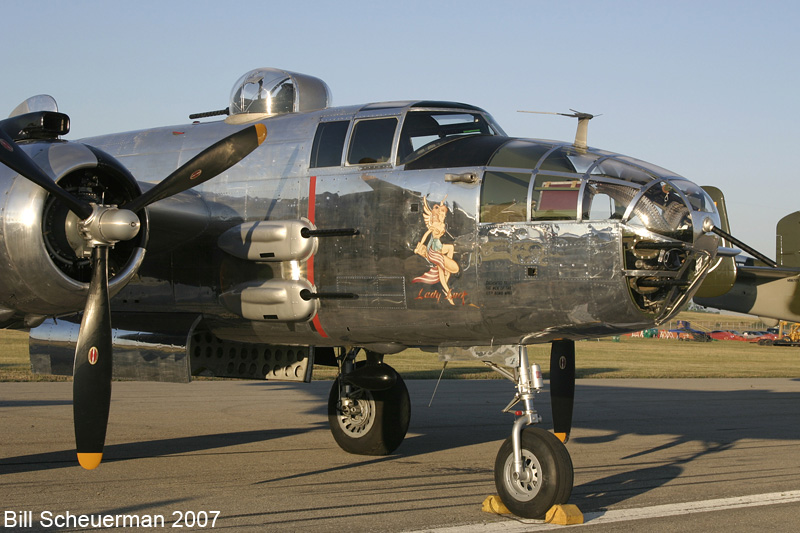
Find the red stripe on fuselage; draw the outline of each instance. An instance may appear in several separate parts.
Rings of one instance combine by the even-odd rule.
[[[308,207],[308,212],[307,219],[313,224],[315,224],[315,211],[316,189],[316,176],[310,176]],[[312,255],[308,260],[306,265],[307,271],[307,279],[314,285],[314,256]],[[312,320],[312,324],[314,328],[322,337],[327,338],[328,336],[325,332],[321,324],[318,313],[316,314]]]

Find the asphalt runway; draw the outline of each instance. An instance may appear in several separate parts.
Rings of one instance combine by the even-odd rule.
[[[84,530],[79,527],[56,528],[57,520],[69,520],[69,516],[134,517],[142,523],[164,517],[164,527],[193,525],[241,531],[457,531],[527,531],[564,528],[481,512],[481,502],[494,492],[493,463],[500,444],[509,435],[513,417],[500,412],[513,395],[513,385],[505,380],[442,381],[432,406],[427,407],[436,381],[408,381],[413,410],[409,434],[394,456],[382,457],[352,456],[338,449],[327,427],[326,404],[330,382],[302,384],[202,380],[187,385],[115,382],[104,463],[95,471],[82,471],[74,458],[70,383],[0,383],[0,510],[7,530]],[[578,380],[574,430],[568,446],[575,466],[575,486],[571,500],[584,512],[591,531],[750,531],[759,527],[775,531],[795,531],[800,502],[800,379],[694,379],[690,380]],[[548,394],[542,393],[537,403],[546,427],[550,419]]]

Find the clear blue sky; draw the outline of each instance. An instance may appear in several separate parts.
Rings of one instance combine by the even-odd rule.
[[[774,226],[781,216],[800,208],[797,117],[800,113],[800,4],[796,0],[768,1],[451,1],[233,1],[26,1],[8,0],[2,6],[3,83],[0,87],[0,117],[32,94],[51,93],[72,120],[72,132],[66,139],[187,122],[189,113],[225,108],[231,87],[240,75],[253,68],[272,66],[319,76],[332,88],[335,106],[396,99],[441,99],[468,102],[488,109],[511,136],[572,140],[575,127],[573,119],[516,113],[521,109],[565,112],[570,108],[601,115],[590,124],[589,145],[644,159],[672,170],[700,184],[716,185],[726,192],[733,233],[774,258]]]

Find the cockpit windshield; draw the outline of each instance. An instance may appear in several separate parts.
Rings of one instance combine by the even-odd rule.
[[[411,111],[406,115],[400,138],[400,143],[398,151],[398,164],[405,164],[438,147],[454,139],[475,135],[497,135],[501,134],[500,128],[490,122],[485,115],[477,112],[459,111]]]

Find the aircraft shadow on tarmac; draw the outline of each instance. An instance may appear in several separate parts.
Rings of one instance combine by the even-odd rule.
[[[0,400],[0,408],[17,407],[33,407],[56,406],[72,405],[72,400]]]
[[[296,429],[276,429],[202,435],[107,445],[104,450],[104,462],[126,461],[135,459],[203,452],[251,443],[263,442],[308,432],[309,428],[298,428]],[[5,474],[75,467],[77,466],[74,449],[69,449],[0,459],[0,475]]]
[[[731,443],[712,447],[704,451],[681,458],[668,463],[650,467],[630,470],[576,486],[573,490],[570,502],[585,510],[594,510],[606,508],[664,485],[680,477],[685,471],[683,465],[701,457],[721,452],[732,447]],[[689,442],[689,439],[680,439],[681,442]]]
[[[797,428],[786,420],[800,420],[800,393],[759,389],[712,391],[596,385],[586,381],[577,383],[573,443],[584,445],[614,442],[626,435],[664,436],[659,446],[642,449],[621,459],[643,458],[623,472],[575,486],[571,500],[585,510],[606,507],[652,490],[681,476],[687,464],[701,457],[725,451],[743,439],[775,439],[798,440]],[[511,394],[512,386],[501,380],[442,382],[439,395],[431,408],[426,407],[436,381],[412,381],[408,382],[413,404],[410,435],[393,456],[381,457],[352,457],[352,463],[298,473],[281,479],[300,478],[434,453],[443,449],[502,441],[509,436],[512,419],[499,413]],[[306,414],[319,415],[319,421],[303,427],[271,429],[170,438],[107,446],[105,454],[109,461],[125,461],[138,458],[194,453],[283,438],[319,430],[331,448],[337,447],[327,431],[327,384],[303,388],[317,400]],[[0,474],[72,467],[76,464],[72,449],[0,459]],[[537,398],[536,407],[544,417],[543,427],[550,427],[549,397],[546,391]],[[470,471],[492,474],[491,459],[484,465],[474,465]],[[688,454],[677,447],[687,443],[699,443],[700,450]],[[278,384],[258,382],[253,387],[274,387]],[[582,466],[578,455],[572,458],[578,471]],[[675,454],[666,458],[662,453],[675,448]],[[650,462],[646,458],[660,452],[659,458]],[[449,394],[442,398],[442,388],[449,389]],[[264,479],[262,483],[275,482],[279,479]]]

